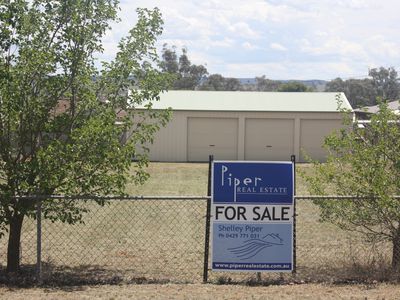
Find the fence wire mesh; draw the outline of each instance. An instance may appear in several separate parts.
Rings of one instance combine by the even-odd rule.
[[[300,277],[307,281],[336,281],[383,280],[385,276],[389,276],[388,270],[390,266],[391,252],[391,246],[389,242],[377,242],[367,241],[364,235],[354,231],[341,230],[337,226],[330,223],[320,221],[320,209],[313,201],[337,201],[350,200],[337,197],[328,197],[324,198],[312,197],[297,197],[296,203],[297,215],[297,230],[296,234],[297,252],[297,272]],[[371,199],[359,199],[355,197],[351,201],[368,201]]]
[[[206,211],[207,197],[195,197],[184,199],[176,199],[169,197],[152,197],[140,199],[119,199],[107,200],[104,206],[99,205],[90,198],[76,200],[89,211],[84,214],[83,222],[72,225],[48,220],[43,217],[42,226],[42,277],[45,282],[50,282],[69,284],[83,283],[154,282],[201,282],[203,278],[203,269]],[[297,274],[209,272],[209,281],[217,283],[271,281],[339,282],[367,280],[386,280],[389,273],[392,247],[389,242],[372,243],[365,240],[363,236],[355,232],[344,231],[332,224],[320,222],[320,208],[314,204],[316,197],[297,196],[296,239]],[[21,242],[21,262],[23,266],[34,270],[36,261],[36,220],[26,218],[23,228]],[[7,240],[5,235],[0,241],[0,272],[4,273],[6,261]],[[339,201],[336,197],[319,199],[325,201]],[[67,201],[58,198],[50,201]]]

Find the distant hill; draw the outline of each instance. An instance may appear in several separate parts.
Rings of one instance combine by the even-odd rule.
[[[326,85],[328,81],[323,80],[319,80],[313,79],[315,80],[298,80],[298,82],[300,82],[312,88],[316,91],[324,91]]]
[[[285,83],[287,82],[294,81],[302,83],[307,86],[312,88],[316,91],[324,91],[325,87],[325,86],[328,81],[322,80],[313,79],[311,80],[277,80],[275,81],[280,81]],[[256,79],[254,78],[237,78],[242,85],[252,85],[256,84]]]
[[[239,80],[240,84],[244,85],[247,84],[254,84],[256,83],[256,79],[254,78],[236,78]]]

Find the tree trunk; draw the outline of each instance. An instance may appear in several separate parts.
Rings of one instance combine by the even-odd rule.
[[[8,248],[7,257],[7,272],[18,272],[20,267],[20,247],[21,233],[24,216],[23,214],[16,214],[10,219],[9,234]]]

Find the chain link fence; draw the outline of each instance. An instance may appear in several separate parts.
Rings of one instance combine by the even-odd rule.
[[[135,197],[106,199],[104,207],[99,205],[91,197],[84,199],[73,199],[88,210],[83,217],[83,222],[72,225],[59,222],[52,222],[42,216],[41,229],[41,276],[44,283],[65,284],[111,283],[190,282],[202,282],[205,247],[205,233],[207,197]],[[270,281],[341,282],[387,279],[390,273],[391,245],[385,242],[375,243],[365,241],[361,235],[354,232],[344,231],[333,225],[319,221],[319,207],[313,203],[318,198],[307,196],[296,196],[296,274],[270,273],[237,273],[208,271],[208,281],[217,283]],[[26,219],[23,226],[21,242],[21,262],[25,270],[30,270],[32,276],[36,273],[37,243],[37,224],[35,219]],[[0,273],[5,273],[7,240],[4,236],[0,241]],[[325,201],[339,201],[334,197],[319,199]],[[68,201],[59,198],[45,201]]]
[[[347,198],[335,196],[322,197],[316,196],[296,196],[297,216],[297,229],[296,233],[297,253],[297,274],[306,281],[340,282],[384,280],[389,279],[391,266],[392,244],[388,242],[367,241],[364,235],[354,231],[341,230],[336,225],[320,221],[320,209],[315,203],[315,201],[368,201],[372,200],[367,198],[363,199],[357,197]]]

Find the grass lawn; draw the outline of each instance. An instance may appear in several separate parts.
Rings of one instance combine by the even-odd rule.
[[[181,196],[186,195],[203,196],[207,195],[208,167],[208,163],[150,163],[148,169],[147,169],[150,176],[149,180],[141,186],[136,186],[133,184],[128,184],[126,191],[128,195],[177,195]],[[299,176],[297,176],[296,181],[297,184],[296,189],[297,195],[307,195],[308,193],[304,180]],[[296,167],[307,172],[311,172],[313,167],[309,164],[297,164]]]
[[[91,212],[85,216],[85,224],[68,225],[43,221],[43,261],[44,275],[62,282],[106,282],[122,283],[155,282],[184,282],[199,283],[202,279],[202,268],[204,249],[205,200],[179,200],[167,201],[155,200],[140,201],[112,201],[103,208],[89,201]],[[356,233],[343,232],[331,224],[319,223],[319,209],[309,200],[297,201],[297,282],[347,282],[353,280],[372,282],[385,279],[389,251],[381,251],[389,245],[374,245],[364,243]],[[205,196],[207,192],[208,163],[150,163],[148,170],[150,176],[149,180],[141,186],[129,184],[126,191],[128,195],[178,195]],[[35,264],[35,222],[29,220],[25,223],[22,241],[22,258],[24,264]],[[187,286],[200,293],[216,292],[215,299],[231,299],[234,295],[227,292],[228,288],[214,286],[209,288],[203,285],[176,285],[166,291],[172,293],[170,297],[175,300],[178,289],[187,290]],[[238,273],[210,272],[209,278],[212,283],[247,282],[254,282],[255,273]],[[274,282],[291,282],[293,279],[289,273],[281,277],[277,274],[262,274],[262,280],[267,284]],[[297,195],[307,195],[306,187],[301,177],[297,176]],[[5,262],[6,239],[0,239],[0,268]],[[90,297],[103,297],[102,289],[90,289]],[[165,285],[150,285],[142,290],[153,288],[157,291],[164,291]],[[118,295],[114,288],[110,288],[110,297],[122,298],[128,294]],[[297,167],[308,172],[312,172],[310,165],[298,163]],[[299,287],[300,296],[314,295]],[[356,297],[364,294],[357,286],[353,292]],[[0,297],[10,298],[8,292],[0,289]],[[393,293],[393,286],[384,286],[384,290]],[[158,294],[148,292],[147,296],[152,295],[156,298],[164,298]],[[268,293],[268,287],[263,287],[258,291]],[[322,285],[313,285],[313,288],[324,290]],[[245,290],[249,287],[239,286],[234,289]],[[285,292],[282,292],[282,299],[290,299],[290,294],[285,298]],[[183,299],[193,299],[189,292]],[[28,295],[20,292],[19,297],[24,298]],[[66,295],[55,293],[55,297]],[[136,284],[131,289],[136,292]],[[379,285],[372,289],[380,290]],[[129,295],[129,288],[124,288]],[[36,299],[32,290],[32,297]]]
[[[188,195],[203,196],[207,195],[207,191],[208,163],[150,163],[147,170],[151,177],[141,186],[136,186],[133,184],[128,184],[126,191],[128,195],[156,195],[154,196],[162,195],[179,196]]]
[[[384,275],[390,254],[390,245],[376,245],[366,244],[358,234],[340,230],[333,225],[319,222],[319,209],[310,200],[298,200],[297,205],[297,262],[300,274],[309,274],[303,276],[315,279],[319,278],[323,280],[335,278],[367,276],[368,272],[380,278]],[[196,195],[203,196],[207,193],[208,163],[150,163],[148,170],[151,178],[142,186],[128,185],[127,193],[133,195]],[[296,175],[296,195],[309,195],[305,182],[301,176]],[[312,164],[298,163],[296,169],[308,173],[313,172]]]

